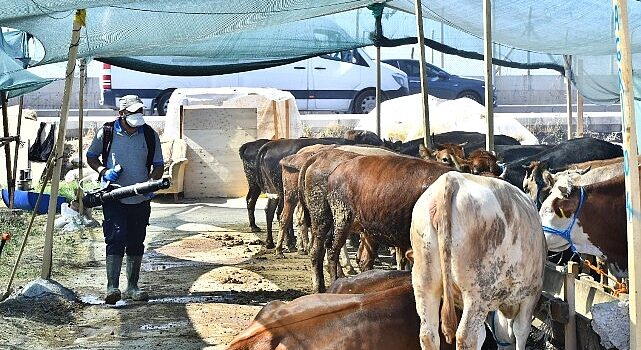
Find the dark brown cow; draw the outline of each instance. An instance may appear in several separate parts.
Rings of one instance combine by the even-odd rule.
[[[392,156],[361,156],[342,162],[328,178],[327,199],[332,216],[324,218],[326,223],[334,221],[334,236],[331,246],[328,250],[330,265],[330,274],[333,282],[336,278],[335,274],[339,250],[345,244],[346,234],[356,229],[360,229],[382,243],[399,248],[404,253],[397,255],[397,263],[401,268],[405,263],[403,255],[406,250],[410,248],[409,231],[412,209],[416,201],[427,187],[441,175],[454,169],[441,163],[406,157]],[[322,270],[315,269],[313,277],[314,290],[320,291],[324,289]]]
[[[283,207],[279,221],[280,228],[276,248],[276,255],[283,257],[282,247],[287,229],[292,225],[293,215],[296,206],[299,201],[299,197],[298,182],[300,169],[308,159],[318,152],[324,149],[331,149],[338,145],[311,145],[303,148],[295,154],[283,158],[280,162],[282,169],[283,197]],[[298,249],[300,254],[307,254],[308,244],[307,239],[307,235],[303,235],[299,233],[299,244]]]
[[[626,209],[624,176],[621,175],[605,181],[583,186],[584,200],[575,222],[571,229],[571,236],[572,243],[578,252],[606,258],[607,262],[614,264],[613,273],[618,277],[624,277],[628,259],[626,220]],[[574,186],[570,177],[563,177],[556,182],[549,196],[543,203],[539,212],[544,227],[548,227],[563,231],[568,228],[577,212],[581,195],[581,187]],[[544,229],[549,251],[564,251],[570,244],[563,238]]]
[[[287,156],[297,153],[301,149],[307,146],[318,144],[353,144],[353,141],[342,138],[336,138],[320,139],[308,138],[306,139],[284,139],[271,141],[262,146],[257,154],[256,166],[258,173],[258,183],[262,192],[266,193],[269,199],[275,199],[275,201],[269,201],[266,209],[267,229],[266,248],[270,249],[275,247],[273,240],[272,227],[274,215],[278,208],[278,216],[282,210],[283,201],[282,166],[280,164],[280,160]],[[295,240],[293,236],[293,227],[287,228],[288,245],[291,250],[295,250]]]
[[[246,197],[247,208],[250,227],[252,232],[261,232],[260,228],[256,225],[254,213],[256,202],[261,192],[261,191],[258,181],[258,173],[256,165],[256,159],[260,148],[270,140],[266,139],[258,139],[258,140],[245,143],[239,149],[239,155],[243,164],[244,171],[249,188]]]

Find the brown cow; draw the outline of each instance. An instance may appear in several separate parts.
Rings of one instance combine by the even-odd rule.
[[[470,172],[469,166],[466,161],[463,146],[468,143],[459,144],[446,143],[442,144],[434,144],[436,150],[433,151],[429,149],[423,144],[419,144],[419,155],[421,159],[431,160],[445,164],[455,168],[459,171],[464,172]]]
[[[418,334],[419,324],[418,316],[411,317],[407,315],[416,315],[412,286],[407,284],[392,289],[365,294],[317,294],[301,297],[288,303],[278,302],[271,302],[262,309],[247,329],[234,338],[226,350],[251,350],[294,349],[298,350],[325,349],[355,350],[360,349],[382,350],[395,349],[420,350]]]
[[[320,152],[336,148],[342,151],[347,151],[359,154],[386,155],[394,155],[397,153],[378,147],[363,145],[315,145],[305,147],[293,155],[284,158],[279,162],[283,168],[282,173],[284,200],[283,210],[280,219],[280,229],[278,239],[276,246],[276,254],[282,257],[282,247],[284,240],[286,229],[292,225],[293,214],[296,203],[300,200],[298,183],[300,170],[310,158]],[[307,242],[305,241],[301,252],[306,253],[307,247]]]
[[[441,163],[412,158],[395,156],[361,156],[342,162],[328,178],[327,199],[332,216],[324,218],[325,224],[334,222],[334,237],[330,248],[328,248],[331,280],[334,281],[339,250],[345,243],[347,233],[357,230],[361,230],[381,242],[400,249],[403,254],[397,254],[397,263],[400,269],[405,263],[404,252],[410,248],[409,231],[412,209],[416,201],[427,187],[441,175],[454,169]],[[321,291],[324,286],[322,271],[317,270],[313,277],[314,289]]]
[[[283,199],[283,207],[279,221],[280,228],[276,244],[275,252],[277,256],[283,256],[283,244],[287,229],[292,225],[294,209],[299,201],[298,190],[298,181],[300,168],[311,156],[324,149],[331,149],[338,145],[312,145],[303,148],[295,154],[285,157],[279,162],[282,167]],[[301,254],[307,254],[308,246],[307,235],[299,232],[299,239],[298,249]]]
[[[411,284],[411,274],[407,271],[394,271],[372,270],[347,279],[343,278],[336,281],[327,292],[332,294],[311,295],[299,298],[287,304],[279,301],[268,303],[257,315],[251,325],[231,342],[226,350],[317,349],[330,349],[351,350],[370,349],[374,350],[401,349],[405,350],[420,349],[418,333],[420,322],[416,309]],[[443,340],[440,350],[454,350],[455,346],[446,344]]]
[[[501,174],[501,170],[497,163],[497,159],[495,155],[485,150],[481,149],[477,149],[470,154],[467,158],[468,167],[471,173],[476,175],[480,175],[485,173],[489,173],[495,176],[499,176]]]

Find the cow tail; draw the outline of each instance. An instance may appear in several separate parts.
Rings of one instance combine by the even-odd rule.
[[[255,162],[255,168],[257,172],[256,177],[257,183],[261,190],[261,191],[265,192],[265,182],[263,177],[269,175],[265,174],[264,174],[263,170],[264,166],[261,165],[264,163],[264,158],[266,153],[268,149],[263,145],[258,151]]]
[[[441,273],[443,289],[443,301],[441,311],[441,327],[447,341],[450,345],[454,341],[458,324],[453,297],[452,295],[453,285],[451,277],[452,273],[451,262],[452,235],[451,230],[451,212],[453,196],[458,187],[458,182],[449,175],[445,176],[445,184],[442,193],[442,200],[437,201],[436,215],[435,220],[439,247],[439,251],[441,267]]]

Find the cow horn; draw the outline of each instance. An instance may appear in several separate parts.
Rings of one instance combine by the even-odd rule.
[[[502,170],[502,173],[498,177],[505,180],[506,178],[507,170],[508,168],[506,164],[504,163],[498,163]]]
[[[581,170],[577,169],[577,173],[580,175],[584,175],[585,174],[589,171],[591,170],[591,165],[586,168],[587,169]]]

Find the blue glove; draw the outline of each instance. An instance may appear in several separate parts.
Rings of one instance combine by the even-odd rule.
[[[114,169],[110,169],[106,170],[103,176],[103,178],[105,181],[114,182],[119,178],[120,173],[118,170]],[[118,166],[115,167],[118,168]]]

